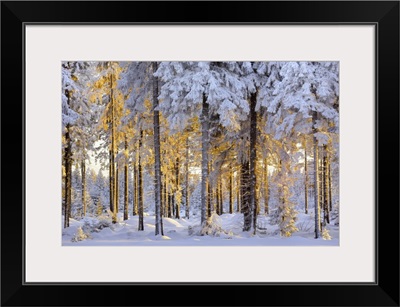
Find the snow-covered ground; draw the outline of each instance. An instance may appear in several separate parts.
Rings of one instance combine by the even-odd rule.
[[[164,236],[155,236],[154,215],[144,215],[144,231],[138,231],[138,216],[130,216],[128,221],[122,221],[122,214],[118,215],[118,223],[111,225],[111,219],[105,216],[101,219],[86,218],[79,221],[71,219],[69,228],[63,229],[62,234],[62,246],[126,246],[130,245],[153,246],[319,246],[339,246],[339,226],[331,225],[327,226],[331,240],[314,239],[314,219],[311,211],[308,215],[299,213],[296,225],[299,230],[290,237],[280,237],[279,226],[270,224],[270,217],[259,216],[258,221],[259,228],[256,235],[242,231],[243,221],[243,215],[238,213],[231,214],[213,215],[213,235],[202,235],[198,233],[200,221],[200,216],[192,216],[188,219],[163,218]]]

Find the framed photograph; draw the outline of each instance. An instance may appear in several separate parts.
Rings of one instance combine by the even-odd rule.
[[[186,2],[33,1],[29,2],[5,1],[1,2],[2,90],[1,302],[2,306],[182,306],[399,306],[399,1],[332,2],[328,1]]]

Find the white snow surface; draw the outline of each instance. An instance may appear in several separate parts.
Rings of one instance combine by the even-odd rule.
[[[339,226],[331,225],[326,226],[332,239],[327,241],[322,238],[314,239],[313,212],[308,214],[299,213],[296,225],[299,231],[287,238],[280,235],[278,225],[270,225],[270,218],[262,215],[259,216],[258,221],[259,228],[256,235],[242,231],[243,221],[243,215],[239,213],[218,215],[213,215],[213,224],[214,228],[219,230],[210,235],[204,235],[192,230],[200,229],[200,216],[192,216],[188,219],[184,218],[176,219],[163,217],[164,235],[155,236],[155,215],[145,214],[144,219],[144,231],[138,231],[138,216],[130,216],[128,220],[124,221],[120,212],[117,223],[112,225],[110,217],[102,217],[100,225],[98,219],[87,217],[79,221],[70,218],[70,227],[62,230],[62,246],[69,246],[339,246]]]

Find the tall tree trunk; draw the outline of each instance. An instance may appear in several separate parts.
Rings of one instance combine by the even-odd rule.
[[[141,163],[140,152],[142,144],[142,138],[143,132],[144,131],[140,130],[139,144],[138,153],[139,151],[138,160],[138,209],[139,217],[138,230],[143,232],[144,228],[144,216],[143,197],[143,188],[142,171],[142,167]]]
[[[170,219],[174,215],[174,211],[172,210],[174,210],[173,197],[171,191],[169,191],[168,194],[168,206],[169,204],[168,211],[168,216]]]
[[[202,138],[202,160],[201,165],[202,169],[201,180],[201,224],[204,225],[206,218],[207,194],[208,170],[208,161],[209,139],[209,106],[207,102],[206,96],[203,92],[202,112],[201,116]]]
[[[87,207],[86,198],[86,167],[84,157],[81,162],[81,196],[83,211],[83,216],[86,216]]]
[[[320,236],[321,229],[320,216],[320,210],[319,199],[320,201],[319,192],[319,178],[318,171],[319,165],[318,160],[318,142],[315,136],[316,131],[317,132],[316,128],[313,128],[313,133],[314,133],[313,137],[314,157],[314,204],[315,226],[315,238],[319,238]],[[313,118],[314,123],[315,125],[316,116],[314,111]]]
[[[187,137],[186,140],[186,152],[185,171],[185,215],[188,220],[190,216],[189,191],[189,137]]]
[[[264,211],[265,215],[268,215],[269,213],[269,191],[268,172],[268,167],[267,160],[265,157],[264,162],[264,186],[263,184],[264,190]]]
[[[117,160],[116,164],[115,179],[115,204],[116,214],[120,213],[119,212],[119,164]],[[118,153],[117,154],[118,156]]]
[[[155,188],[155,212],[156,216],[155,227],[155,235],[164,235],[163,230],[161,200],[161,172],[160,143],[160,124],[158,106],[159,103],[158,98],[158,91],[159,93],[158,84],[158,78],[153,75],[153,86],[152,90],[153,106],[153,118],[154,140],[155,162],[155,178],[154,182]],[[152,66],[153,74],[157,71],[158,66],[157,62],[152,62]]]
[[[323,154],[323,148],[319,147],[319,174],[319,190],[320,198],[319,202],[320,206],[320,210],[322,210],[322,214],[324,214],[323,207],[324,202],[323,185],[324,187],[323,180],[324,182],[323,173],[323,164],[322,160]]]
[[[160,190],[160,198],[161,196],[160,203],[160,211],[161,217],[165,217],[165,211],[166,213],[165,204],[165,199],[164,182],[164,176],[162,172],[162,170],[160,170],[161,183]]]
[[[139,152],[137,148],[135,153],[136,155],[134,165],[134,170],[133,179],[134,177],[133,184],[133,198],[132,215],[134,216],[138,215],[138,154]]]
[[[165,216],[170,218],[171,216],[169,202],[167,184],[167,176],[168,175],[164,174],[164,186],[163,191],[164,189],[164,202],[165,212]]]
[[[112,189],[112,205],[109,206],[113,208],[112,223],[116,223],[117,221],[117,209],[118,211],[117,204],[116,192],[117,186],[116,187],[115,165],[115,147],[116,149],[115,142],[116,144],[115,135],[115,110],[113,92],[113,72],[110,77],[110,92],[111,114],[111,166],[112,164],[111,171],[111,184],[110,193]]]
[[[72,143],[71,146],[71,156],[69,166],[69,182],[71,187],[70,187],[69,191],[70,191],[68,195],[68,217],[72,217],[72,167],[73,163],[72,156]]]
[[[216,211],[217,214],[220,215],[221,215],[220,200],[220,190],[219,179],[219,175],[218,175],[216,180],[215,195]]]
[[[71,196],[72,192],[71,187],[72,171],[71,173],[72,166],[71,168],[72,160],[72,153],[70,133],[70,124],[66,124],[66,132],[65,136],[66,146],[64,150],[64,157],[65,177],[65,181],[64,190],[65,188],[64,197],[65,197],[64,204],[64,228],[69,227],[69,221],[71,209]],[[68,95],[68,101],[69,99],[69,93]]]
[[[224,214],[223,205],[223,194],[222,179],[220,174],[219,179],[219,201],[220,213],[221,215]]]
[[[329,198],[329,211],[332,211],[332,183],[331,166],[331,162],[329,158],[328,163],[328,182]]]
[[[236,181],[237,197],[236,212],[241,213],[241,203],[242,199],[241,194],[241,169],[239,165],[236,174]]]
[[[129,216],[129,206],[128,199],[129,183],[128,174],[129,176],[128,169],[128,162],[129,164],[128,157],[128,143],[126,134],[125,133],[124,147],[125,151],[125,155],[124,174],[124,220],[128,220]]]
[[[110,211],[113,212],[114,212],[114,204],[113,199],[114,201],[113,181],[113,168],[112,151],[110,148],[109,153],[109,195]]]
[[[241,208],[242,212],[244,215],[244,222],[243,231],[250,231],[252,223],[251,212],[250,193],[250,189],[249,166],[249,162],[250,161],[246,160],[241,162]]]
[[[326,217],[325,216],[326,211],[325,210],[325,188],[324,190],[325,185],[325,181],[324,172],[325,174],[324,167],[324,161],[323,163],[324,157],[324,147],[319,147],[320,152],[319,155],[320,168],[319,169],[319,174],[320,200],[320,210],[322,210],[322,218],[321,225],[325,226]],[[322,226],[321,229],[322,231]]]
[[[308,214],[308,186],[309,188],[308,170],[307,151],[307,142],[305,136],[304,139],[304,164],[305,182],[305,214]]]
[[[207,216],[208,218],[211,217],[212,211],[214,210],[213,205],[213,190],[212,183],[210,179],[208,179],[207,186]],[[211,163],[209,160],[208,167],[208,173],[212,172],[211,171]]]
[[[329,189],[328,166],[327,147],[328,146],[324,145],[323,168],[323,184],[324,204],[324,216],[325,220],[324,223],[328,224],[330,223],[329,208],[329,194],[328,196]]]
[[[256,179],[256,161],[257,157],[256,152],[257,128],[257,115],[256,111],[257,93],[257,89],[256,92],[250,95],[250,158],[249,175],[250,183],[249,181],[250,186],[249,190],[250,194],[250,218],[252,218],[252,223],[254,234],[256,233],[257,217],[257,207],[256,188],[255,190],[257,184]]]
[[[174,191],[172,190],[170,195],[171,199],[171,202],[170,202],[172,210],[172,216],[175,216],[176,212],[175,195]]]
[[[233,172],[232,167],[231,167],[229,175],[229,213],[232,214],[233,214],[234,209],[233,206]]]
[[[164,193],[165,195],[165,202],[166,216],[169,218],[171,218],[171,211],[169,195],[167,184],[167,175],[165,175]]]
[[[176,191],[175,194],[179,192],[180,187],[179,172],[179,157],[176,158],[175,167],[175,181],[176,185],[175,190]],[[175,196],[175,218],[180,219],[180,203],[179,199]]]

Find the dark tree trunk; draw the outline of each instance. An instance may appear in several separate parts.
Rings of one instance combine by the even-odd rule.
[[[173,199],[173,195],[172,197],[171,192],[168,192],[168,205],[169,203],[168,212],[168,217],[171,218],[174,214],[173,207],[174,209]]]
[[[138,209],[139,217],[138,230],[143,232],[144,228],[144,217],[143,196],[143,187],[142,172],[142,168],[140,154],[138,156]],[[142,145],[142,138],[143,132],[144,131],[140,130],[139,147],[138,149],[139,153]]]
[[[236,212],[240,213],[241,212],[241,203],[242,199],[241,194],[241,169],[239,165],[237,172],[236,173],[236,181],[237,197]]]
[[[231,167],[229,175],[229,213],[232,214],[233,214],[234,209],[233,206],[233,174],[232,167]]]
[[[161,175],[161,179],[160,194],[161,199],[160,200],[161,217],[165,217],[165,199],[164,182],[164,176],[162,172],[163,171],[160,171]]]
[[[164,180],[163,195],[164,199],[163,204],[164,202],[164,208],[165,216],[167,217],[171,217],[170,212],[169,202],[168,198],[167,181],[167,176],[168,175],[164,174]]]
[[[329,180],[328,175],[328,164],[327,151],[327,147],[328,146],[324,145],[323,168],[323,184],[324,204],[324,219],[325,217],[324,223],[329,225],[330,221],[329,210],[329,197],[328,193],[329,189],[329,185],[328,180]]]
[[[174,193],[178,193],[180,187],[179,172],[179,157],[176,158],[175,167],[175,183],[176,185],[175,190],[176,192]],[[175,218],[180,219],[180,205],[179,198],[178,200],[176,196],[175,199]]]
[[[221,215],[220,198],[220,189],[219,180],[218,176],[216,182],[215,195],[216,211],[217,214],[220,215]]]
[[[175,216],[176,212],[175,214],[176,210],[175,197],[174,191],[171,191],[171,204],[172,212],[172,216]]]
[[[207,216],[208,218],[211,217],[212,212],[214,208],[212,202],[213,202],[211,180],[208,180],[207,185]],[[209,162],[208,169],[209,174],[210,172],[210,164]]]
[[[257,218],[257,202],[256,187],[257,183],[256,176],[256,152],[257,130],[257,116],[256,109],[257,95],[257,91],[251,94],[250,99],[250,166],[249,171],[250,183],[249,181],[250,187],[249,191],[250,193],[250,208],[251,212],[249,217],[253,219],[252,221],[254,233],[256,232]]]
[[[308,186],[309,188],[308,170],[307,151],[307,143],[305,137],[304,140],[304,164],[305,182],[305,214],[308,214]]]
[[[112,150],[109,150],[109,193],[110,211],[113,212],[114,212],[114,204],[113,199],[114,201],[113,181],[113,169]]]
[[[116,162],[115,180],[115,206],[116,214],[120,213],[119,212],[119,164],[120,163]]]
[[[265,215],[268,215],[269,213],[269,189],[268,172],[268,168],[267,159],[264,159],[264,198],[264,211]]]
[[[244,215],[244,222],[243,231],[250,231],[252,222],[251,212],[250,193],[250,189],[249,166],[249,162],[250,161],[246,160],[241,163],[241,197],[242,199],[241,204],[241,208],[242,212]]]
[[[223,205],[223,194],[222,179],[220,174],[219,179],[219,201],[220,213],[221,215],[224,214]]]
[[[331,167],[331,163],[329,159],[328,162],[328,182],[329,198],[329,211],[332,211],[332,182]]]
[[[112,224],[117,222],[117,215],[118,210],[117,205],[118,207],[117,201],[116,194],[117,196],[116,190],[117,188],[116,183],[115,160],[115,147],[116,149],[115,142],[116,142],[115,137],[115,112],[113,92],[113,74],[111,74],[110,79],[110,92],[111,114],[111,178],[110,182],[111,182],[110,190],[112,201],[109,208],[112,208],[113,215],[112,216]]]
[[[82,159],[81,164],[81,196],[83,211],[83,216],[86,216],[87,209],[86,196],[86,168],[85,161],[86,160]]]
[[[314,156],[314,204],[315,226],[315,238],[319,238],[320,236],[321,229],[320,214],[320,207],[319,203],[320,199],[319,194],[319,179],[318,170],[319,166],[318,159],[319,161],[318,154],[318,142],[315,136],[316,131],[317,132],[316,128],[313,128],[313,132],[314,134],[313,138]],[[316,117],[315,113],[314,111],[313,118],[313,119],[315,125]]]
[[[155,186],[155,212],[156,216],[155,227],[155,235],[163,234],[162,212],[161,203],[161,172],[160,143],[160,126],[158,106],[159,103],[158,98],[158,78],[153,75],[153,86],[152,90],[153,106],[153,117],[154,139],[155,163],[155,178],[154,182]],[[154,74],[157,70],[158,66],[157,62],[152,62],[152,69]]]
[[[189,191],[189,139],[187,136],[186,141],[186,152],[185,171],[185,215],[188,220],[190,216]]]
[[[319,202],[320,206],[320,210],[322,210],[322,214],[324,214],[323,208],[324,200],[323,188],[324,184],[323,171],[323,158],[322,160],[323,154],[323,148],[319,147],[319,160],[318,158],[319,166],[319,183],[320,181],[319,188],[319,192],[320,198]],[[323,219],[324,221],[324,218]]]
[[[164,196],[165,212],[167,217],[171,217],[171,208],[169,204],[169,194],[167,188],[167,175],[165,175],[164,192]]]
[[[66,132],[65,136],[66,146],[64,150],[64,165],[65,169],[64,198],[65,196],[64,203],[64,228],[69,227],[69,221],[71,209],[71,183],[72,171],[71,173],[72,167],[72,150],[70,134],[70,124],[66,124]],[[67,95],[68,99],[69,99],[69,94]]]
[[[168,176],[166,174],[165,179],[166,183],[165,184],[165,195],[166,203],[167,217],[170,218],[172,217],[171,203],[171,199],[170,192],[168,189],[168,185],[167,184],[168,180]]]
[[[208,173],[208,161],[209,139],[209,106],[207,102],[206,96],[207,95],[203,94],[202,111],[201,117],[202,139],[202,160],[201,167],[202,165],[201,184],[201,224],[204,225],[206,218],[207,195],[207,191]]]
[[[136,148],[136,156],[134,164],[134,170],[133,179],[134,177],[133,184],[133,198],[132,215],[135,216],[138,214],[138,172],[138,151]]]
[[[125,151],[125,155],[124,174],[124,220],[128,220],[129,216],[129,204],[128,199],[129,183],[128,162],[129,164],[128,157],[128,145],[127,136],[125,135],[124,147]]]

